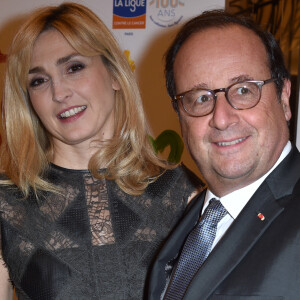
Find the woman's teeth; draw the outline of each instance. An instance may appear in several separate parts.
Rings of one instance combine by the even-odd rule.
[[[59,117],[63,119],[73,116],[86,109],[88,107],[86,106],[82,106],[80,107],[76,107],[66,111],[60,114]]]

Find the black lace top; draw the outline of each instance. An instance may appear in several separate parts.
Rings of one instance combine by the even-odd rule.
[[[22,200],[22,195],[14,188],[6,186],[0,187],[0,210],[2,253],[7,268],[20,300],[27,299],[47,300],[52,299],[143,299],[145,281],[152,259],[164,240],[183,213],[189,195],[200,185],[200,181],[183,166],[167,171],[155,182],[149,185],[145,193],[140,196],[132,196],[125,193],[112,181],[95,179],[88,171],[77,171],[65,169],[52,165],[47,176],[49,181],[62,188],[63,195],[44,193],[38,200],[33,196],[26,200]]]

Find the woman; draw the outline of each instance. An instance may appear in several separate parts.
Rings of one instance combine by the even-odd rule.
[[[4,263],[0,268],[0,299],[9,299],[11,294],[10,278],[20,299],[142,299],[145,279],[153,256],[182,214],[190,195],[202,184],[183,167],[172,168],[156,157],[149,143],[147,127],[137,86],[127,61],[110,32],[94,13],[79,4],[65,3],[57,7],[49,7],[37,10],[21,28],[13,41],[7,64],[3,110],[1,158],[3,173],[0,189],[1,246]]]

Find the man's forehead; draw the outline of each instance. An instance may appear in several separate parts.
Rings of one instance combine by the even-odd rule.
[[[198,48],[202,46],[206,47],[208,43],[212,47],[219,47],[220,43],[224,43],[227,39],[229,45],[235,42],[241,46],[246,42],[250,45],[253,44],[261,46],[259,47],[264,47],[263,43],[259,36],[253,31],[241,25],[233,24],[234,25],[229,25],[222,27],[211,27],[197,31],[191,34],[185,41],[182,45],[177,54],[181,52],[184,48],[188,47],[190,43],[197,41]],[[228,49],[230,52],[230,47]]]
[[[225,80],[221,84],[230,84],[236,82],[236,78],[245,76],[245,80],[249,80],[253,79],[258,80],[266,78],[257,78],[260,76],[266,76],[270,73],[267,54],[264,44],[257,35],[248,29],[238,25],[233,25],[224,27],[214,27],[197,32],[191,35],[182,46],[175,59],[174,66],[174,74],[176,86],[180,82],[180,93],[198,84],[208,85],[211,89],[214,83],[219,84],[216,79],[221,78]]]
[[[239,25],[231,25],[224,27],[213,27],[193,33],[183,44],[176,55],[174,65],[175,69],[178,62],[186,64],[193,64],[195,60],[204,64],[209,59],[217,61],[224,58],[233,60],[237,58],[239,54],[243,55],[247,54],[246,60],[250,58],[250,57],[260,59],[267,60],[267,53],[264,45],[259,36],[249,29]],[[241,60],[243,57],[239,57]]]

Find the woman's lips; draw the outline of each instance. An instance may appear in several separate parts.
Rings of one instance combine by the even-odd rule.
[[[84,111],[87,107],[88,106],[82,105],[84,106],[73,107],[62,112],[63,113],[58,114],[58,118],[61,119],[66,119],[74,116]]]

